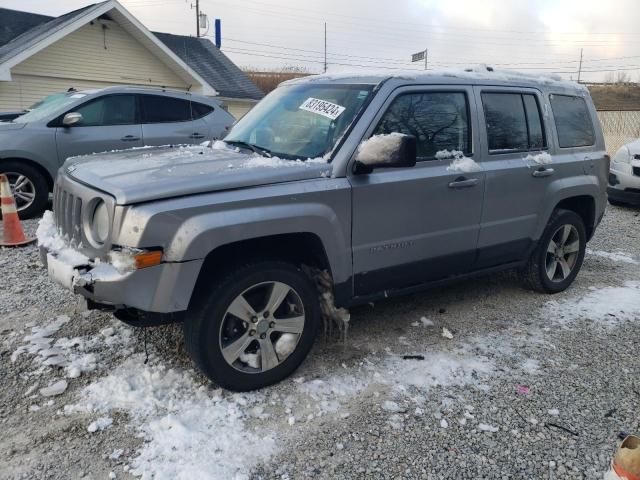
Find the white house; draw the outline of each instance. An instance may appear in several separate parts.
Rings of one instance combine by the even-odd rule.
[[[186,90],[219,98],[236,118],[243,116],[263,95],[247,76],[208,39],[149,31],[116,0],[108,0],[56,17],[0,8],[0,111],[24,109],[47,95],[72,88],[79,89],[99,88],[111,85],[134,85],[157,86]]]

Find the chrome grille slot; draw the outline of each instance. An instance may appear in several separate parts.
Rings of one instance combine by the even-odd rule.
[[[74,242],[79,244],[82,240],[81,233],[82,226],[81,221],[82,203],[82,199],[76,196],[73,203],[72,222],[72,233],[71,237]]]

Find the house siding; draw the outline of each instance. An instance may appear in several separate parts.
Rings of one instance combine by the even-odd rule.
[[[97,88],[122,84],[153,86],[164,86],[177,89],[187,89],[188,85],[176,74],[116,23],[109,21],[95,21],[80,28],[12,68],[12,82],[0,82],[0,110],[8,110],[25,108],[49,94],[66,90],[72,86],[77,89]]]
[[[226,99],[221,99],[227,108],[228,112],[234,116],[238,120],[243,117],[246,113],[254,107],[257,102],[238,101],[234,100]]]

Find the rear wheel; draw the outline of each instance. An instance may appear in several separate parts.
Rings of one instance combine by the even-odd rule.
[[[535,250],[521,273],[522,278],[531,289],[546,293],[557,293],[566,289],[575,279],[581,267],[584,257],[586,246],[586,233],[584,223],[581,217],[573,211],[563,210],[555,210]]]
[[[628,205],[623,202],[609,198],[608,201],[611,205],[619,207],[625,206]]]
[[[48,183],[44,176],[35,168],[28,164],[17,161],[7,161],[0,163],[0,173],[5,174],[8,178],[15,201],[18,213],[21,219],[28,219],[41,215],[46,208],[48,201],[49,192]]]
[[[216,383],[231,390],[244,391],[260,388],[277,382],[289,376],[302,362],[312,347],[321,318],[317,292],[311,280],[295,266],[286,262],[267,261],[253,263],[234,270],[205,293],[200,289],[200,298],[196,299],[188,314],[184,324],[185,341],[188,351],[202,372]]]

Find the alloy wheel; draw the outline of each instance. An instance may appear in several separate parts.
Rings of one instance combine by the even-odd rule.
[[[34,184],[29,178],[22,174],[14,172],[3,172],[8,178],[11,190],[16,202],[16,207],[18,211],[24,210],[31,206],[35,199],[36,195],[36,189]]]
[[[305,326],[305,315],[304,308],[300,295],[291,287],[285,283],[272,281],[259,283],[245,290],[234,299],[228,307],[220,326],[219,339],[222,354],[226,362],[234,368],[245,373],[261,373],[276,367],[282,363],[296,348]]]
[[[552,236],[547,247],[545,259],[545,268],[547,276],[552,282],[562,282],[570,275],[576,265],[580,250],[580,239],[578,231],[572,224],[566,224],[559,227]]]

